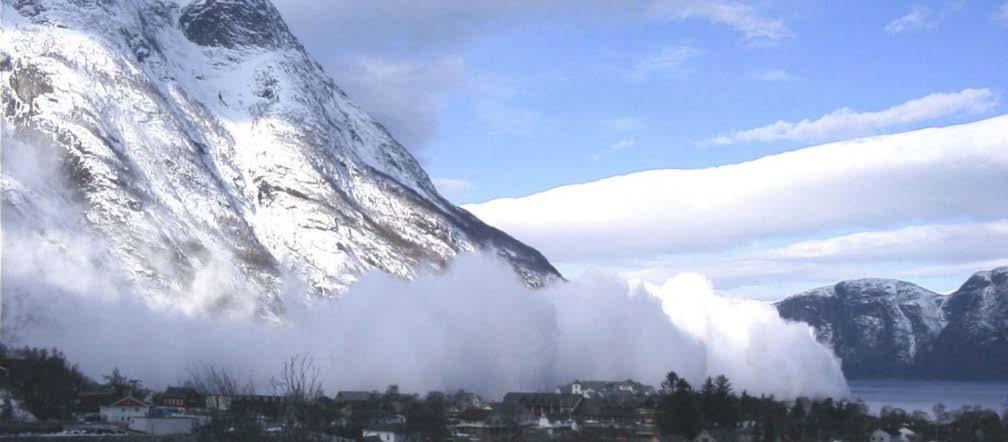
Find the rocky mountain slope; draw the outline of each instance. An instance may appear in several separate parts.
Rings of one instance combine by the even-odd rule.
[[[68,231],[97,238],[93,259],[103,262],[103,271],[120,272],[152,300],[173,304],[182,298],[207,297],[193,302],[227,304],[229,296],[254,297],[271,312],[286,274],[298,275],[316,295],[339,295],[364,272],[375,269],[409,279],[425,269],[441,269],[458,253],[487,249],[503,257],[529,286],[540,286],[561,276],[539,252],[488,226],[440,196],[415,158],[347,97],[305,51],[268,0],[3,0],[0,72],[6,158],[29,158],[41,167],[5,160],[3,174],[4,228],[20,228],[38,244],[57,243],[64,250]]]
[[[932,344],[929,352],[925,354],[919,368],[922,374],[940,377],[995,379],[1008,379],[1008,267],[1001,267],[988,271],[977,272],[946,300],[942,308],[949,323]]]
[[[913,377],[959,379],[1008,379],[1008,312],[1008,266],[976,273],[958,291],[946,296],[932,292],[910,283],[896,280],[872,279],[845,281],[792,296],[775,304],[783,318],[812,324],[819,341],[831,347],[842,360],[845,374],[852,378],[891,377]]]

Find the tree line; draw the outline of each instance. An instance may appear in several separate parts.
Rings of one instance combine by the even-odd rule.
[[[879,429],[893,432],[906,427],[923,439],[962,442],[1008,440],[1008,401],[1003,415],[978,407],[966,407],[949,413],[941,403],[934,407],[934,419],[922,411],[908,412],[899,408],[884,407],[877,416],[872,414],[864,403],[830,398],[814,399],[800,398],[793,401],[780,401],[771,396],[753,396],[744,391],[736,394],[729,379],[723,375],[707,378],[699,388],[695,388],[685,379],[670,371],[662,382],[655,424],[663,434],[674,434],[694,438],[703,430],[749,431],[757,442],[775,442],[782,439],[798,441],[864,440],[867,434]]]

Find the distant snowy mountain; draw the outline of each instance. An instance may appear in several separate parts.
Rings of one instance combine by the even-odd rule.
[[[213,271],[214,289],[258,298],[264,307],[275,306],[282,275],[289,270],[304,278],[316,294],[339,295],[365,271],[376,269],[409,279],[425,269],[442,269],[453,256],[466,251],[491,250],[507,260],[529,286],[540,286],[561,276],[540,253],[481,221],[441,197],[414,157],[343,93],[307,53],[267,0],[100,0],[3,0],[1,80],[3,84],[4,157],[50,157],[54,166],[31,172],[16,164],[3,164],[4,226],[25,225],[40,244],[65,241],[53,232],[70,230],[93,234],[103,247],[94,253],[151,297],[166,302],[189,291]],[[60,192],[36,175],[52,172],[70,191]],[[67,216],[61,207],[80,207],[80,220]]]
[[[818,340],[831,347],[842,360],[845,375],[854,378],[889,377],[930,377],[956,379],[1008,379],[1008,312],[1008,266],[976,273],[957,291],[947,296],[929,291],[911,283],[896,280],[870,279],[847,281],[791,296],[776,304],[781,316],[786,319],[805,322],[813,326]]]

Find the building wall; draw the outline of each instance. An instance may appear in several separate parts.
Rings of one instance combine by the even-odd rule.
[[[111,423],[126,425],[128,425],[131,419],[133,418],[146,416],[148,412],[148,407],[125,407],[103,406],[100,409],[100,415],[102,420]]]
[[[394,431],[372,430],[365,430],[362,432],[362,436],[365,437],[373,436],[377,437],[384,442],[402,442],[410,440],[405,434],[398,434]]]
[[[176,434],[186,434],[191,433],[195,425],[194,419],[186,418],[178,418],[166,417],[162,418],[146,417],[138,417],[133,419],[129,426],[131,430],[138,431],[157,436]]]

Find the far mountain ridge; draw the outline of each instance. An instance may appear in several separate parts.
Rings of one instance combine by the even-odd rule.
[[[956,291],[948,295],[938,294],[912,283],[890,279],[863,279],[843,281],[831,286],[821,287],[791,296],[775,304],[781,316],[789,320],[804,322],[812,326],[819,341],[832,348],[842,360],[845,374],[850,378],[874,378],[891,377],[978,380],[983,379],[1008,379],[1008,266],[975,273]]]

